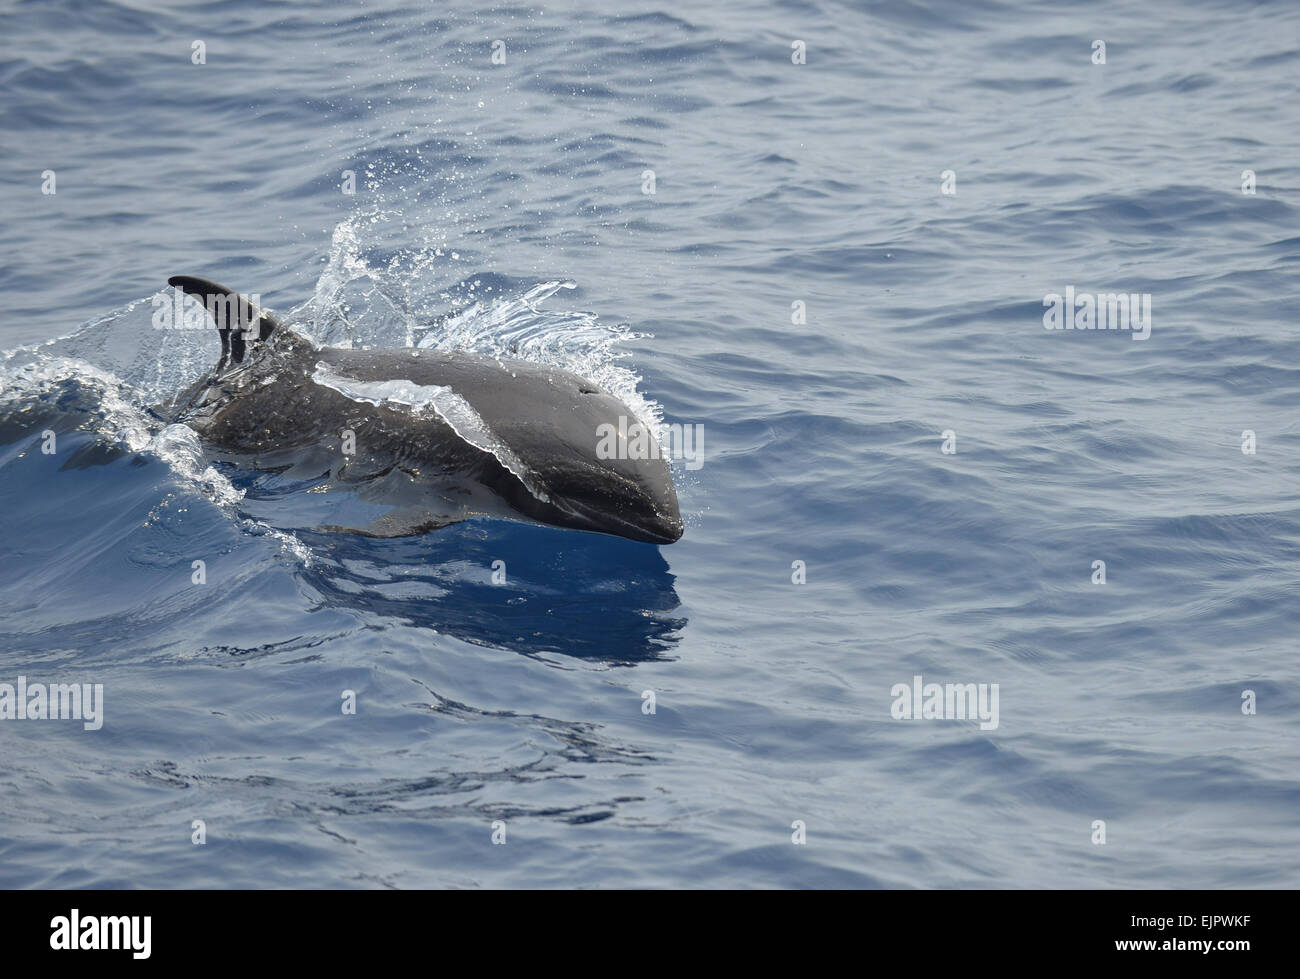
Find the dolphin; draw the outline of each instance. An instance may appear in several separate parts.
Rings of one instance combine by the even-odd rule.
[[[248,469],[323,478],[315,492],[351,491],[367,505],[365,517],[386,508],[376,519],[325,524],[316,529],[381,537],[413,536],[483,513],[663,545],[679,540],[684,530],[673,481],[659,445],[626,405],[608,391],[570,371],[533,363],[465,352],[413,349],[359,350],[316,346],[237,293],[203,278],[177,274],[167,282],[200,301],[219,332],[223,351],[216,367],[155,411],[165,420],[190,426],[214,456]],[[651,451],[629,451],[629,433]]]

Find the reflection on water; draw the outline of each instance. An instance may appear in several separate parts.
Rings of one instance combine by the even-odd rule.
[[[417,537],[383,540],[343,534],[296,531],[297,536],[311,547],[315,560],[302,574],[325,606],[349,608],[388,617],[476,643],[532,654],[553,652],[624,665],[662,658],[674,647],[687,620],[670,615],[680,604],[667,563],[658,548],[612,537],[495,520],[473,520]]]

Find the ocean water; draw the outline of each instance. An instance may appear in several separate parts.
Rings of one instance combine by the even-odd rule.
[[[103,727],[64,720],[0,720],[0,887],[1292,887],[1300,883],[1300,503],[1300,8],[1285,2],[1010,3],[964,2],[473,5],[42,1],[0,7],[0,587],[0,682],[103,684]],[[147,409],[216,360],[213,334],[152,329],[152,299],[172,273],[200,274],[253,294],[318,342],[477,348],[572,367],[616,388],[642,416],[703,431],[703,466],[673,465],[687,533],[669,547],[483,518],[415,538],[380,540],[311,531],[302,486],[214,465],[188,428],[164,428]],[[1067,293],[1150,295],[1149,330],[1045,330],[1044,297]],[[925,683],[998,685],[997,720],[894,717],[917,676]]]

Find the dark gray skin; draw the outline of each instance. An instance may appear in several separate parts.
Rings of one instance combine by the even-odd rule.
[[[223,355],[216,369],[159,410],[168,418],[192,426],[211,449],[246,468],[330,472],[332,484],[359,490],[363,499],[394,506],[388,515],[362,528],[325,527],[382,537],[416,535],[492,507],[482,507],[483,489],[514,513],[553,526],[599,532],[649,543],[668,544],[682,537],[683,525],[666,459],[598,459],[599,426],[635,416],[612,394],[571,372],[536,364],[467,353],[404,349],[363,351],[316,347],[215,282],[178,275],[168,281],[205,303],[222,333]],[[360,402],[312,379],[319,365],[358,382],[405,380],[423,386],[448,387],[466,401],[525,468],[521,471],[540,497],[493,455],[468,442],[434,412]],[[345,457],[340,450],[343,431],[355,432],[356,453]],[[222,307],[226,300],[243,301],[245,307]]]

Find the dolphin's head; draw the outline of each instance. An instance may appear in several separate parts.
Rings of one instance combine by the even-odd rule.
[[[534,402],[534,411],[513,416],[500,433],[534,478],[532,488],[520,484],[509,495],[515,508],[552,525],[603,533],[654,544],[675,543],[683,534],[683,523],[668,462],[654,434],[626,405],[599,387],[573,375],[557,376],[552,381],[562,387],[574,386],[568,397]]]

